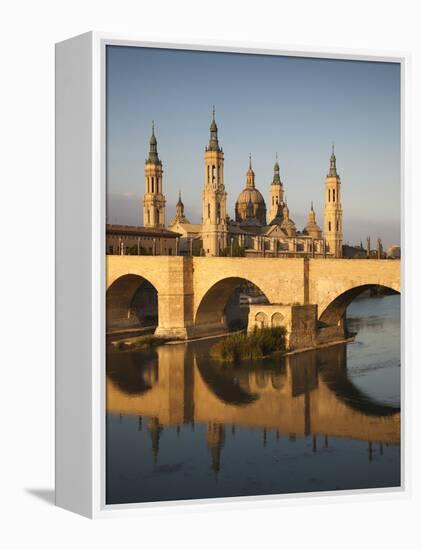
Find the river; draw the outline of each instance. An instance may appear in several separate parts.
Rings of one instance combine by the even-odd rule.
[[[114,351],[110,348],[107,353],[106,504],[237,496],[261,495],[354,489],[395,487],[400,485],[400,295],[358,298],[347,309],[347,329],[357,333],[354,342],[276,359],[272,358],[234,368],[223,368],[208,358],[209,348],[216,340],[209,340],[162,346],[147,352]]]

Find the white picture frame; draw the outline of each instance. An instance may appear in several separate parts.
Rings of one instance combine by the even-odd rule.
[[[258,48],[244,44],[222,43],[192,44],[144,42],[140,39],[90,32],[56,44],[56,505],[91,518],[134,513],[155,507],[234,506],[262,503],[269,506],[299,502],[305,497],[317,502],[328,499],[350,499],[366,500],[407,496],[410,489],[409,449],[411,444],[406,437],[410,402],[409,394],[411,366],[405,352],[409,345],[410,333],[404,327],[410,315],[409,285],[406,262],[402,260],[401,279],[405,291],[402,295],[402,383],[401,387],[402,417],[402,488],[349,491],[311,494],[241,497],[158,503],[105,505],[105,213],[105,50],[107,45],[118,45],[274,55],[395,62],[401,64],[401,226],[403,251],[407,245],[406,224],[408,193],[408,92],[410,57],[405,52],[387,56],[380,52],[290,49],[265,44]]]

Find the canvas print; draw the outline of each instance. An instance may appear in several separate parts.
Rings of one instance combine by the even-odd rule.
[[[106,504],[114,504],[400,487],[401,481],[400,244],[401,82],[400,63],[112,45],[106,48],[106,367]]]

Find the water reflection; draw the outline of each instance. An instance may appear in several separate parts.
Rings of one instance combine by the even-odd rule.
[[[333,489],[399,485],[400,408],[397,404],[380,399],[365,388],[353,369],[353,364],[362,360],[355,351],[356,362],[345,345],[263,361],[258,364],[224,368],[209,358],[208,352],[213,340],[207,340],[188,344],[165,345],[147,353],[117,352],[109,350],[107,357],[107,502],[121,502]],[[354,316],[350,323],[357,324],[362,335],[353,346],[357,346],[378,329],[380,321]],[[385,449],[395,448],[370,475],[359,463],[362,446],[366,464],[385,456]],[[390,326],[385,315],[382,321],[384,339]],[[289,478],[279,471],[280,464],[294,475]],[[308,464],[308,456],[318,456],[317,466]],[[216,485],[205,470],[209,467],[218,480]],[[327,470],[338,468],[338,476]],[[376,382],[381,386],[381,373]],[[353,465],[354,452],[358,457]]]

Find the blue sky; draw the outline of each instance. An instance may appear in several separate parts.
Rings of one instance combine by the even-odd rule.
[[[318,222],[323,223],[324,180],[328,169],[332,141],[335,145],[338,171],[341,176],[344,217],[344,242],[355,243],[371,234],[372,240],[380,236],[385,244],[400,244],[400,69],[399,64],[319,59],[109,46],[107,50],[107,159],[108,223],[143,224],[141,202],[144,190],[144,163],[148,150],[152,119],[154,120],[159,153],[164,169],[164,191],[167,198],[166,222],[173,217],[180,188],[187,215],[192,222],[200,222],[203,179],[203,152],[208,140],[212,109],[215,104],[220,143],[225,152],[225,184],[228,195],[228,211],[233,218],[236,197],[244,187],[249,152],[252,156],[257,186],[267,201],[277,152],[291,216],[300,230],[305,224],[312,199]]]

